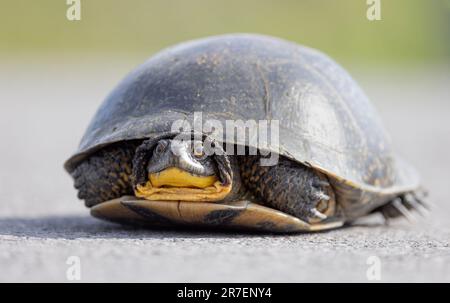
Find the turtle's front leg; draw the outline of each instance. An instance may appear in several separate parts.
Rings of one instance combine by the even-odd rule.
[[[240,159],[241,166],[241,178],[246,186],[255,196],[263,201],[268,206],[294,216],[308,223],[316,223],[321,221],[334,214],[336,205],[335,200],[334,193],[325,176],[317,172],[312,169],[281,157],[278,164],[274,166],[260,166],[259,156],[246,156]]]

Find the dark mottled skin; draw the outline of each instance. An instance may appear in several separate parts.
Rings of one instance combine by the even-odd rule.
[[[71,174],[74,179],[74,185],[78,192],[78,197],[85,201],[86,206],[90,207],[102,202],[126,195],[133,195],[133,190],[130,177],[132,170],[131,162],[136,148],[139,144],[132,142],[124,142],[122,143],[113,145],[106,147],[87,159],[74,169]]]
[[[324,192],[321,187],[319,178],[311,169],[281,157],[278,166],[263,167],[259,166],[259,156],[239,156],[237,157],[228,157],[233,171],[233,190],[225,200],[233,200],[243,196],[247,190],[266,205],[305,220],[309,220],[311,216],[309,210],[315,207],[320,200],[320,194]],[[135,151],[138,146],[136,143],[121,143],[103,149],[76,167],[72,174],[75,180],[75,187],[79,190],[78,197],[85,200],[87,206],[90,207],[99,203],[126,195],[133,195],[132,176],[132,164]]]
[[[268,206],[307,221],[315,215],[310,213],[311,208],[316,208],[325,193],[321,180],[314,170],[305,166],[281,157],[276,166],[259,166],[260,157],[256,156],[247,156],[240,159],[241,177],[245,186],[259,199],[261,199]]]

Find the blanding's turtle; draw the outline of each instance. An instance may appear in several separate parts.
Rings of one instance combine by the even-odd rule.
[[[78,150],[64,165],[74,179],[79,198],[84,199],[93,216],[117,222],[155,226],[176,225],[248,229],[278,232],[313,231],[335,228],[371,213],[380,212],[386,218],[409,216],[411,210],[424,210],[425,204],[419,197],[419,179],[415,170],[393,152],[389,138],[377,114],[364,93],[344,69],[319,51],[276,38],[260,35],[239,34],[213,37],[183,43],[160,52],[126,76],[109,95],[98,110],[83,137]],[[245,128],[245,138],[240,138],[225,127],[205,127],[195,128],[200,112],[202,121],[224,125],[230,121],[241,121],[232,130]],[[275,137],[277,144],[252,137],[251,132],[260,130],[260,121],[268,121],[278,129],[265,132]],[[275,165],[269,163],[274,155],[278,157]]]

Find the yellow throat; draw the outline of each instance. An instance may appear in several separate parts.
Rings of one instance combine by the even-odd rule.
[[[216,176],[202,176],[194,175],[188,172],[175,167],[170,167],[160,172],[148,174],[149,179],[145,185],[138,185],[135,190],[135,194],[137,197],[144,198],[148,200],[186,201],[199,202],[222,200],[231,190],[231,184],[227,186],[223,186]]]

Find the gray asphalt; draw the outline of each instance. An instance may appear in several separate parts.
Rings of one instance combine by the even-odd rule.
[[[363,70],[352,70],[380,112],[392,136],[396,149],[418,168],[430,193],[429,200],[434,206],[431,216],[412,225],[402,220],[386,225],[377,216],[361,222],[356,226],[323,233],[292,235],[217,233],[199,231],[134,229],[104,222],[91,218],[81,202],[77,200],[71,179],[62,169],[62,163],[74,150],[89,120],[102,98],[127,71],[142,60],[129,61],[116,58],[84,58],[83,62],[71,63],[76,56],[57,59],[4,58],[0,62],[0,192],[0,282],[67,282],[67,271],[72,268],[66,262],[71,255],[80,258],[81,282],[137,281],[160,282],[309,282],[351,281],[367,282],[368,258],[375,255],[380,262],[380,277],[382,282],[425,281],[450,281],[450,185],[448,173],[450,169],[450,70],[447,66],[401,71],[391,69]]]

